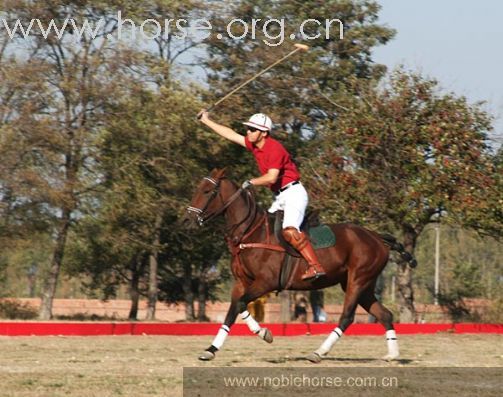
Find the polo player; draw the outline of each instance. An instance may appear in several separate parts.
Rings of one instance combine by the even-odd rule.
[[[242,123],[248,127],[246,136],[241,135],[232,129],[209,119],[208,111],[203,110],[199,113],[200,121],[221,136],[244,147],[253,154],[258,166],[261,176],[244,181],[242,185],[243,190],[253,186],[268,186],[274,194],[274,200],[268,211],[273,213],[279,210],[284,210],[284,217],[282,225],[282,234],[286,241],[299,251],[308,264],[308,267],[302,276],[302,280],[314,280],[326,274],[319,261],[308,237],[300,230],[300,226],[303,221],[308,201],[308,194],[300,181],[300,174],[289,153],[280,142],[270,136],[272,125],[272,121],[267,115],[260,113],[252,115],[247,122]]]

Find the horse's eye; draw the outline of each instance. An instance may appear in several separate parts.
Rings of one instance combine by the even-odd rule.
[[[209,195],[207,194],[211,193],[211,190],[207,190],[202,193],[205,195]]]

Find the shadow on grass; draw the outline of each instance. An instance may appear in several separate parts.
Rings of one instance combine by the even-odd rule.
[[[383,363],[387,361],[379,358],[358,358],[336,357],[324,357],[323,361],[335,362],[346,363],[370,363],[368,364],[377,363]],[[276,359],[266,359],[265,361],[269,363],[277,364],[281,364],[289,362],[308,362],[307,358],[303,356],[298,357],[280,357]],[[414,360],[408,359],[400,359],[394,360],[392,362],[404,365],[410,364],[414,362]]]

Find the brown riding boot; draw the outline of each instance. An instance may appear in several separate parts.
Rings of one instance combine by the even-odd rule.
[[[299,231],[293,227],[288,227],[282,230],[282,234],[286,241],[290,244],[297,250],[298,250],[307,262],[309,267],[302,276],[302,280],[314,280],[321,276],[325,275],[324,269],[319,262],[311,243],[304,232]]]

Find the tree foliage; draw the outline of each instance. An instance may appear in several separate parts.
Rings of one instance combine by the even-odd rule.
[[[339,221],[347,219],[383,229],[401,232],[408,250],[413,251],[418,237],[427,224],[441,217],[443,222],[491,231],[496,235],[501,235],[502,225],[499,207],[494,205],[502,196],[501,178],[487,143],[487,133],[491,127],[491,118],[477,105],[470,105],[465,98],[439,92],[437,81],[398,68],[390,77],[388,81],[380,86],[368,85],[358,87],[360,94],[344,105],[349,109],[340,113],[334,123],[323,130],[310,148],[311,155],[304,161],[315,177],[308,182],[317,205],[326,209],[328,218]],[[403,263],[399,268],[402,296],[410,310],[409,320],[413,312],[413,301],[410,270]]]
[[[97,206],[90,209],[90,216],[86,218],[78,236],[72,261],[78,272],[90,275],[93,289],[102,288],[106,297],[113,296],[119,285],[126,284],[139,295],[146,295],[146,278],[149,271],[146,261],[154,248],[157,252],[161,277],[162,298],[169,302],[180,302],[194,292],[189,288],[182,289],[186,279],[189,284],[196,282],[200,271],[220,257],[223,248],[221,243],[210,242],[206,232],[197,236],[187,236],[187,232],[180,226],[180,219],[184,214],[193,186],[213,163],[212,157],[208,158],[207,131],[202,131],[195,117],[199,105],[195,99],[195,93],[187,89],[162,87],[159,94],[136,85],[129,94],[109,107],[106,125],[100,140],[99,170],[103,177]],[[165,287],[174,285],[181,285],[181,293]],[[82,251],[78,248],[82,239]],[[91,252],[87,251],[91,247],[95,247]]]
[[[371,56],[372,49],[390,40],[394,34],[393,30],[381,25],[376,21],[380,6],[374,1],[305,1],[301,2],[283,1],[252,1],[244,0],[216,9],[211,19],[215,21],[215,32],[223,32],[223,39],[218,39],[214,34],[207,40],[209,57],[206,63],[209,69],[209,82],[212,94],[217,98],[295,48],[289,35],[295,35],[297,41],[301,41],[299,30],[302,23],[309,18],[321,21],[320,37],[305,42],[311,47],[307,53],[301,52],[277,66],[251,83],[231,100],[222,104],[219,115],[227,115],[226,121],[236,121],[236,116],[245,117],[249,114],[262,111],[270,115],[275,123],[287,132],[295,132],[298,136],[307,129],[314,133],[314,126],[333,112],[332,105],[328,104],[323,95],[339,98],[344,96],[349,87],[347,83],[350,78],[364,79],[377,78],[383,74],[385,66],[374,63]],[[234,18],[238,18],[252,26],[252,19],[260,19],[255,25],[255,39],[236,40],[228,36],[225,30],[227,25]],[[341,27],[338,22],[333,22],[327,40],[324,26],[326,18],[343,20],[344,39],[340,39]],[[266,26],[269,37],[283,34],[284,41],[268,39],[264,31],[264,25],[273,18],[284,23],[283,30],[277,21]],[[231,34],[240,36],[245,28],[240,24],[232,24]],[[312,31],[315,24],[306,25],[305,33],[313,37],[317,32]],[[236,108],[242,109],[236,115]]]

